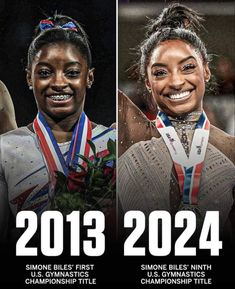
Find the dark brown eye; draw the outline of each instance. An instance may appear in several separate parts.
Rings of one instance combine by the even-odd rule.
[[[188,71],[193,70],[197,67],[196,66],[195,64],[187,64],[183,66],[183,71]]]
[[[164,77],[168,74],[167,73],[165,70],[161,69],[162,70],[157,70],[153,72],[153,75],[158,78]]]
[[[75,78],[79,76],[80,75],[80,71],[78,70],[73,70],[75,69],[71,70],[70,70],[66,72],[66,76],[71,78]]]
[[[42,69],[38,71],[38,74],[40,78],[46,78],[50,76],[52,72],[50,70],[46,69]]]

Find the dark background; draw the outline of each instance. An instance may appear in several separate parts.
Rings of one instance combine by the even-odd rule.
[[[26,81],[25,69],[26,65],[28,47],[32,39],[34,29],[41,19],[47,18],[46,15],[51,16],[56,12],[70,16],[82,24],[89,37],[92,51],[93,61],[93,67],[95,67],[95,80],[93,86],[87,93],[85,111],[91,120],[108,126],[115,121],[116,109],[116,5],[115,0],[55,0],[51,1],[40,0],[0,0],[0,78],[6,85],[12,97],[16,113],[16,118],[18,126],[26,125],[32,121],[36,115],[37,110],[32,91],[29,91]]]

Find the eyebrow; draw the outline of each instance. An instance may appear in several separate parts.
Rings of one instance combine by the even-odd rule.
[[[190,56],[187,57],[181,60],[180,60],[178,64],[181,64],[185,62],[190,59],[192,59],[196,61],[196,58],[195,57],[190,55]],[[163,67],[167,67],[167,65],[166,64],[157,62],[158,63],[153,63],[152,67],[151,68],[158,66]]]
[[[67,66],[73,65],[77,65],[82,66],[82,64],[78,61],[69,61],[71,62],[67,62],[66,65]]]
[[[76,65],[82,66],[82,64],[80,62],[76,61],[72,61],[65,63],[66,68],[67,66]],[[49,62],[45,62],[41,61],[43,62],[39,62],[35,65],[40,66],[44,66],[42,65],[47,66],[52,66]]]

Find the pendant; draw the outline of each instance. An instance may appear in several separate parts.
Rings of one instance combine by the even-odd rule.
[[[194,212],[194,213],[196,217],[196,221],[197,225],[201,225],[203,221],[204,215],[199,208],[199,206],[198,205],[194,205],[181,203],[181,205],[179,207],[179,211],[184,210],[190,211]]]

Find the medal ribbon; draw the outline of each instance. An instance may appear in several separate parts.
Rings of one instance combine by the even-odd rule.
[[[55,171],[59,171],[64,173],[67,177],[69,169],[69,166],[74,168],[74,169],[78,170],[77,164],[85,165],[85,162],[77,155],[80,154],[89,158],[90,146],[87,140],[91,140],[92,132],[91,123],[90,121],[84,112],[82,112],[81,116],[74,129],[70,146],[66,161],[63,156],[56,140],[50,128],[42,114],[38,112],[37,116],[34,120],[33,124],[34,130],[37,135],[42,153],[50,175],[52,179],[52,183],[55,183]]]
[[[194,204],[194,205],[198,203],[198,195],[200,182],[200,178],[208,142],[209,136],[210,123],[204,111],[201,114],[195,129],[190,152],[189,157],[187,155],[175,130],[166,114],[164,112],[160,111],[156,120],[156,126],[164,141],[169,151],[174,164],[175,169],[178,177],[180,191],[183,197],[183,202],[187,204]]]

